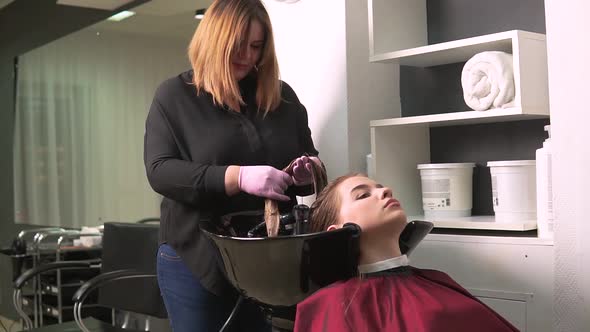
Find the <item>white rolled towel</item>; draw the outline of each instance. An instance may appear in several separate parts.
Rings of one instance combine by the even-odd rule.
[[[477,54],[467,61],[463,68],[461,79],[465,103],[471,108],[477,111],[484,111],[493,108],[507,107],[511,105],[515,95],[512,54],[498,51],[485,51]]]

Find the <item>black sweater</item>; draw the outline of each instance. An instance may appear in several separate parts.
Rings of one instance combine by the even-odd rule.
[[[225,214],[249,210],[264,210],[264,199],[242,193],[229,197],[225,194],[225,170],[230,165],[269,165],[279,169],[286,167],[292,160],[304,154],[317,155],[308,125],[307,112],[290,86],[282,82],[282,101],[277,109],[263,117],[255,105],[255,79],[248,77],[240,81],[242,96],[247,105],[242,107],[240,113],[215,105],[210,94],[203,92],[198,93],[192,83],[192,71],[187,71],[162,83],[157,90],[147,118],[144,145],[144,159],[148,180],[154,190],[164,196],[161,206],[160,242],[169,244],[176,250],[190,269],[206,288],[217,294],[223,294],[228,287],[215,258],[216,254],[209,241],[205,240],[199,229],[199,221],[205,219],[215,220]],[[296,191],[291,189],[286,194],[294,198]],[[284,210],[289,209],[292,204],[280,206]]]

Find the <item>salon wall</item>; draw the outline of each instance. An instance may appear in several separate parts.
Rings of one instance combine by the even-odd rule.
[[[333,178],[351,171],[365,171],[365,157],[370,151],[370,141],[369,120],[377,118],[392,117],[399,113],[399,109],[390,105],[399,105],[397,82],[398,66],[368,64],[368,32],[367,1],[346,1],[338,0],[302,1],[291,4],[266,0],[265,4],[271,17],[282,78],[293,87],[308,111],[310,127],[317,147],[320,151],[320,156],[327,166],[328,176]]]
[[[399,72],[399,66],[393,64],[369,63],[368,14],[367,1],[349,0],[346,3],[346,33],[348,105],[349,157],[349,171],[366,172],[366,154],[370,153],[370,129],[369,124],[371,120],[396,117],[400,115]]]
[[[586,14],[590,11],[590,3],[586,0],[545,0],[547,30],[548,64],[552,133],[554,206],[556,227],[555,240],[555,282],[554,305],[555,318],[554,331],[590,331],[590,240],[590,228],[588,202],[590,151],[588,144],[590,140],[590,132],[588,128],[590,117],[588,104],[585,98],[588,94],[588,84],[587,80],[590,75],[588,64],[590,57],[590,45],[587,33],[590,29],[590,22]]]
[[[272,0],[265,0],[264,2],[271,18],[273,26],[277,55],[281,71],[281,78],[293,87],[302,103],[306,106],[309,117],[309,124],[316,147],[320,152],[320,157],[326,165],[329,176],[333,177],[346,171],[348,166],[349,153],[347,147],[348,135],[346,76],[345,3],[341,0],[303,1],[291,4]]]

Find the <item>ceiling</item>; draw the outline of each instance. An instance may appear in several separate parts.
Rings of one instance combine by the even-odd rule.
[[[57,0],[16,0],[12,1],[0,0],[0,37],[0,61],[12,59],[16,56],[82,29],[88,26],[105,19],[117,12],[144,3],[150,0],[122,0],[116,10],[100,9],[88,7],[55,4]]]
[[[89,28],[98,31],[118,31],[127,33],[144,35],[163,38],[174,39],[181,39],[186,40],[191,37],[199,21],[194,18],[195,10],[208,7],[213,0],[153,0],[129,9],[137,14],[120,22],[107,21],[103,21],[92,26]]]
[[[90,8],[106,10],[114,10],[129,3],[134,0],[57,0],[56,5],[66,5],[85,8]]]
[[[198,23],[194,18],[195,9],[206,8],[211,4],[213,0],[60,0],[0,0],[0,59],[9,59],[67,35],[83,29],[94,29],[98,31],[118,31],[134,34],[172,39],[177,38],[185,41],[191,37]],[[104,21],[110,16],[121,10],[129,10],[136,11],[136,15],[119,22]],[[112,6],[116,6],[116,10],[111,10]],[[30,5],[34,1],[35,5]]]
[[[0,9],[8,5],[9,4],[15,0],[0,0]]]

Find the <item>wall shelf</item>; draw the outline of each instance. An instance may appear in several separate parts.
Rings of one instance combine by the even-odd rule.
[[[529,246],[553,246],[554,242],[553,239],[544,239],[536,237],[516,237],[494,236],[465,235],[447,234],[436,234],[432,233],[427,235],[424,241],[433,242],[447,242],[457,244],[457,243],[490,244],[522,245]]]
[[[446,113],[419,116],[405,117],[386,119],[374,120],[370,121],[370,127],[379,127],[409,125],[420,124],[428,125],[432,127],[469,124],[509,121],[525,120],[529,119],[548,118],[548,114],[545,114],[545,110],[524,109],[520,107],[512,107],[508,108],[498,108],[485,111],[473,111]]]
[[[514,47],[521,40],[545,43],[545,35],[536,33],[519,30],[513,30],[453,41],[406,49],[374,55],[369,58],[371,62],[397,63],[401,65],[420,67],[427,67],[462,62],[464,62],[476,54],[485,51],[501,51],[509,53],[513,53]]]
[[[465,229],[478,230],[490,230],[513,231],[528,231],[537,229],[536,220],[530,220],[507,223],[497,223],[494,216],[477,216],[447,219],[439,219],[435,220],[426,218],[423,216],[410,216],[408,220],[425,220],[434,223],[435,228]]]

